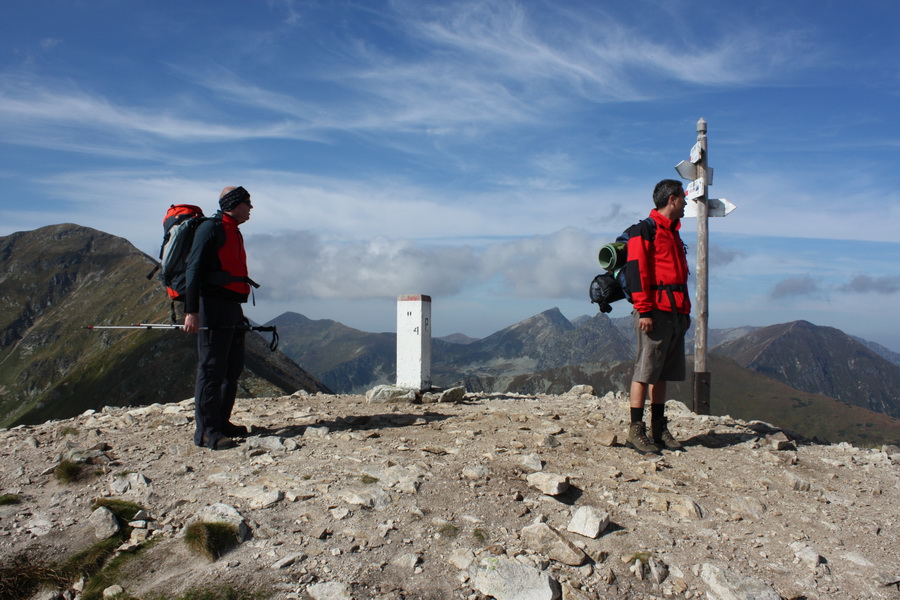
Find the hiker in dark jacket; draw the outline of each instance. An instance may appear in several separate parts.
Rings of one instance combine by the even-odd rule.
[[[664,413],[668,381],[683,381],[686,376],[684,337],[690,323],[690,302],[687,290],[688,269],[685,247],[679,235],[680,223],[686,204],[685,193],[679,180],[661,180],[655,187],[653,197],[655,207],[650,214],[656,226],[651,236],[647,228],[628,240],[626,275],[632,294],[638,349],[630,392],[630,426],[626,440],[628,445],[642,453],[658,453],[661,448],[675,450],[683,447],[669,431]],[[649,392],[651,403],[651,440],[648,436],[643,418],[645,400]]]
[[[238,226],[249,220],[252,207],[249,193],[242,187],[225,187],[220,194],[220,210],[214,218],[204,221],[197,229],[187,262],[184,331],[198,334],[198,363],[195,392],[195,445],[218,450],[234,447],[234,437],[248,434],[247,428],[230,422],[240,376],[243,370],[245,352],[244,339],[248,324],[241,307],[248,299],[250,288],[243,239]]]

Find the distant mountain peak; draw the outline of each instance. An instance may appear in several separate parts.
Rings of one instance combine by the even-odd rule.
[[[527,328],[543,328],[547,327],[561,331],[566,331],[576,328],[561,312],[558,308],[554,307],[517,323],[509,328],[511,330]]]

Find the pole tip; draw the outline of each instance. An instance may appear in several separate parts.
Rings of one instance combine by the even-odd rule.
[[[707,123],[705,119],[701,117],[698,121],[697,124],[697,131],[700,132],[706,132],[707,130]]]

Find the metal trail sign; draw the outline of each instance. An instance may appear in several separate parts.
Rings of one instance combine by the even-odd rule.
[[[731,213],[736,207],[734,204],[726,199],[715,199],[711,198],[706,200],[708,217],[724,217]],[[697,200],[688,200],[686,204],[684,218],[697,218],[698,214]]]

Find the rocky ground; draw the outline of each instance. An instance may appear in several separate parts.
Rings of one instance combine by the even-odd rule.
[[[233,420],[252,427],[252,434],[235,449],[214,452],[192,445],[192,402],[128,409],[110,408],[70,420],[0,431],[0,494],[16,494],[23,502],[0,507],[0,557],[6,562],[23,552],[50,558],[66,556],[107,534],[90,508],[94,499],[105,496],[130,499],[145,507],[128,553],[145,537],[158,540],[128,563],[118,584],[134,598],[160,594],[175,598],[186,590],[224,581],[287,599],[408,599],[771,598],[900,599],[900,449],[808,444],[763,423],[694,415],[678,402],[668,402],[671,430],[687,444],[684,451],[644,457],[618,444],[626,430],[627,402],[622,396],[577,394],[560,396],[466,395],[462,402],[369,404],[364,397],[323,395],[239,400]],[[199,519],[239,522],[246,539],[214,563],[190,553],[181,535],[186,526]],[[71,484],[58,483],[53,468],[65,458],[84,461],[100,474]],[[45,590],[40,598],[61,597]],[[71,588],[62,597],[78,597]]]

